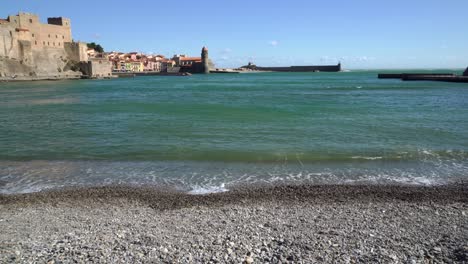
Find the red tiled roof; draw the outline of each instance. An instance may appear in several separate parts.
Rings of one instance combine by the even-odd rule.
[[[201,57],[181,57],[180,60],[183,61],[200,61],[202,60]]]

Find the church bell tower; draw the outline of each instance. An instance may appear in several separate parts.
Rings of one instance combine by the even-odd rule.
[[[208,49],[204,46],[202,49],[201,55],[203,68],[203,73],[208,74],[210,71],[208,61]]]

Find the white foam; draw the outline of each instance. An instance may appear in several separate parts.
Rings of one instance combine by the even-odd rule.
[[[197,195],[201,195],[213,193],[218,193],[230,191],[225,187],[224,183],[219,186],[196,186],[192,187],[192,190],[188,192],[188,194]]]
[[[353,156],[352,159],[359,159],[372,160],[376,160],[381,159],[383,158],[379,156],[375,157],[359,156]]]

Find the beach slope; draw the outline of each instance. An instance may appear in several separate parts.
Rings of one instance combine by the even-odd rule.
[[[468,261],[468,188],[466,184],[429,187],[401,186],[358,186],[334,185],[316,186],[311,185],[239,188],[230,192],[197,196],[164,190],[116,186],[112,187],[61,190],[27,194],[0,196],[0,262],[98,262],[137,263],[145,262],[170,263],[242,263],[313,263],[317,262],[338,263],[368,262],[403,263],[438,262],[443,263]]]

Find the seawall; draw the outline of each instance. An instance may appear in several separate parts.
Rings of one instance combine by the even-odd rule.
[[[257,67],[254,69],[261,71],[283,72],[337,72],[341,71],[341,64],[336,64],[338,65],[320,65],[304,66],[300,66],[278,67]]]

